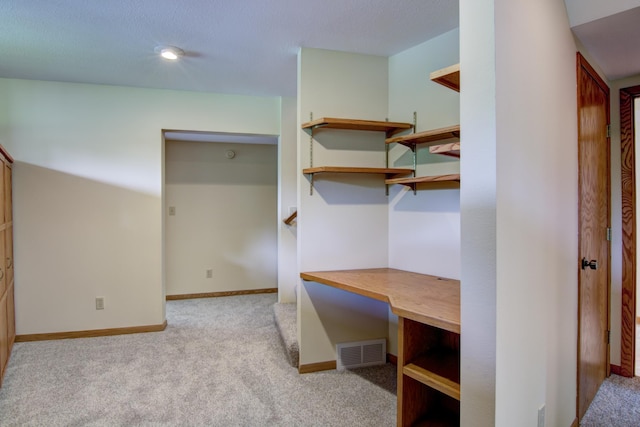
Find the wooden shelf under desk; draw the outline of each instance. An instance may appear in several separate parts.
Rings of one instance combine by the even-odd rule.
[[[397,137],[389,138],[384,141],[388,144],[397,143],[410,147],[414,147],[419,144],[432,144],[441,141],[454,138],[460,138],[460,125],[455,125],[447,127],[429,130]]]
[[[375,131],[384,132],[388,137],[402,131],[408,130],[413,128],[413,124],[401,122],[375,121],[367,120],[349,119],[324,117],[319,119],[313,120],[302,124],[301,128],[305,130],[309,130],[313,131],[321,129],[337,129],[348,130]]]
[[[302,279],[320,283],[389,303],[393,313],[399,316],[459,334],[460,330],[460,282],[457,280],[387,268],[372,269],[304,272],[299,275]]]
[[[455,350],[440,348],[424,353],[403,367],[403,374],[408,376],[416,380],[457,400],[460,400],[460,363],[459,352]]]

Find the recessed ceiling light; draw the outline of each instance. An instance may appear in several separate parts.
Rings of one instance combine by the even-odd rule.
[[[158,46],[153,50],[165,59],[172,61],[176,61],[177,60],[184,55],[184,51],[178,47],[170,46]]]

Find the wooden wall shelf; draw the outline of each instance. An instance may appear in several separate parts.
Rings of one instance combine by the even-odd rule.
[[[389,176],[407,175],[412,173],[413,169],[399,168],[383,168],[361,167],[350,167],[328,166],[322,166],[303,169],[303,173],[308,174],[333,173],[343,173],[366,174],[383,174]]]
[[[386,144],[397,143],[413,148],[418,144],[431,144],[448,139],[460,137],[460,124],[452,126],[436,129],[420,132],[402,136],[385,139]]]
[[[372,131],[384,132],[388,137],[402,131],[413,129],[413,124],[400,122],[376,121],[325,117],[301,124],[301,128],[305,130],[313,131],[321,129],[336,129],[349,130]]]
[[[452,157],[460,158],[460,142],[437,145],[429,147],[429,152],[433,154],[437,154],[444,155]]]
[[[448,182],[460,182],[460,174],[447,174],[449,175],[426,176],[419,177],[397,178],[392,178],[385,181],[386,184],[399,184],[413,187],[416,184],[425,183]]]
[[[296,209],[290,216],[283,220],[284,224],[289,225],[290,225],[294,222],[297,217],[297,215],[298,213]]]
[[[430,73],[430,79],[435,82],[458,92],[460,92],[460,64],[456,64]]]

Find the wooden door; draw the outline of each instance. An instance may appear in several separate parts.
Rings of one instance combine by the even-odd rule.
[[[579,274],[578,287],[578,367],[577,408],[579,420],[584,415],[604,379],[609,375],[609,328],[610,248],[607,233],[610,222],[610,189],[609,160],[610,156],[608,132],[609,116],[609,90],[607,86],[582,56],[578,54],[577,76],[578,80],[578,144],[579,166],[579,251],[578,270]]]

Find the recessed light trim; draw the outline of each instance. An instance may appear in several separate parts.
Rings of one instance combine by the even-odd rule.
[[[184,51],[178,47],[172,46],[158,46],[153,50],[163,58],[170,61],[176,61],[184,55]]]

